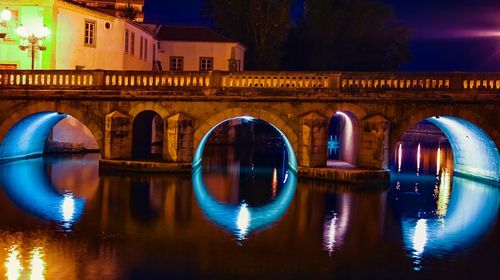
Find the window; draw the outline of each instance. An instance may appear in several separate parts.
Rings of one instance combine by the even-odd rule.
[[[144,46],[143,43],[143,38],[144,37],[140,36],[140,44],[139,55],[139,59],[143,59],[143,50]]]
[[[206,71],[213,70],[213,58],[211,57],[200,57],[200,71]]]
[[[170,59],[170,70],[175,71],[182,71],[183,69],[183,57],[181,56],[171,56]]]
[[[144,53],[143,58],[146,62],[147,61],[148,49],[148,41],[145,37],[144,42]]]
[[[237,72],[240,71],[240,67],[241,63],[240,60],[230,59],[229,62],[229,71],[233,72]]]
[[[87,46],[95,46],[96,44],[96,23],[95,21],[85,20],[85,26],[84,41],[84,45]]]
[[[130,54],[133,56],[135,53],[135,33],[133,32],[131,32],[130,37],[131,35],[130,40]]]
[[[129,53],[129,31],[127,28],[125,31],[125,36],[124,47],[125,45],[124,53],[127,54]]]

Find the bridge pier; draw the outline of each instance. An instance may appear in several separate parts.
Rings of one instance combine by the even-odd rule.
[[[167,118],[164,122],[165,124],[165,131],[163,151],[163,159],[169,162],[180,163],[191,163],[193,159],[194,149],[194,133],[193,120],[187,114],[179,113]]]
[[[132,141],[132,118],[127,115],[117,111],[114,111],[106,116],[105,125],[104,154],[103,154],[105,159],[128,159],[131,157]]]
[[[390,122],[384,118],[378,115],[366,118],[361,121],[361,126],[360,141],[358,157],[358,166],[362,168],[379,170],[388,169],[389,157]]]
[[[299,145],[299,166],[310,167],[325,167],[327,163],[327,146],[328,124],[328,119],[321,115],[313,112],[303,116],[300,120]]]

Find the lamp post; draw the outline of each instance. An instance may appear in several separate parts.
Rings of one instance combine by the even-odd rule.
[[[7,27],[7,23],[12,19],[12,13],[8,8],[4,8],[0,13],[0,26],[4,27],[3,28]],[[0,39],[2,39],[6,37],[7,33],[5,32],[0,32]]]
[[[45,51],[47,46],[43,46],[43,39],[50,35],[50,30],[45,26],[32,29],[28,29],[21,25],[16,30],[17,33],[22,39],[19,47],[21,51],[28,50],[31,54],[31,69],[34,70],[34,64],[35,56],[38,51]]]

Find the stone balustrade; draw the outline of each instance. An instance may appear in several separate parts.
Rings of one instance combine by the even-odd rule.
[[[444,91],[451,90],[457,91],[486,90],[491,90],[500,91],[500,73],[395,73],[373,72],[342,72],[341,77],[340,86],[341,90],[352,90],[383,91],[434,90]]]
[[[352,92],[419,91],[469,92],[489,91],[500,92],[500,73],[397,73],[375,72],[238,72],[233,73],[216,71],[210,72],[108,71],[98,70],[82,71],[74,70],[0,70],[0,88],[45,89],[89,89],[112,90],[159,90],[171,88],[230,89],[282,89],[299,91],[303,90]]]
[[[228,73],[221,76],[222,81],[221,86],[223,88],[301,88],[299,89],[308,88],[331,88],[340,75],[338,73],[304,72],[236,72],[234,73]]]

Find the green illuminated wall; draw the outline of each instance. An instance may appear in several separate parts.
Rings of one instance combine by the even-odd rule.
[[[51,30],[50,34],[48,38],[43,41],[43,45],[48,49],[42,52],[38,52],[35,58],[35,69],[50,69],[52,64],[52,59],[54,52],[54,35],[53,12],[54,10],[52,1],[26,1],[26,6],[20,6],[19,1],[8,3],[11,1],[2,1],[0,4],[0,10],[7,8],[13,12],[12,20],[8,22],[6,27],[0,27],[1,33],[7,33],[6,39],[0,41],[0,64],[16,64],[18,69],[31,69],[31,53],[19,50],[20,38],[16,33],[16,28],[21,24],[28,29],[45,25]]]

